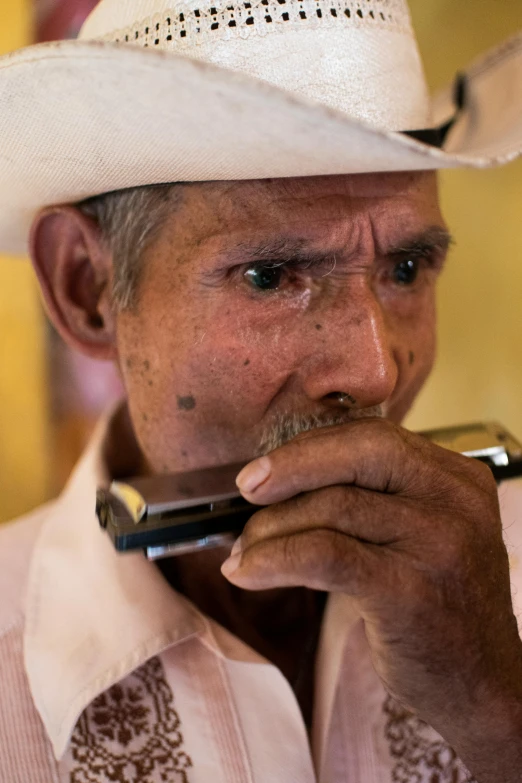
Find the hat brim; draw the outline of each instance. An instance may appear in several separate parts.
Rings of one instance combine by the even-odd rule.
[[[30,223],[36,210],[46,205],[74,202],[93,195],[134,186],[166,182],[252,179],[469,167],[482,168],[509,162],[522,152],[522,34],[469,72],[469,103],[442,150],[426,145],[400,133],[380,131],[350,117],[250,77],[172,53],[125,45],[88,41],[67,41],[30,47],[0,59],[0,251],[24,255]],[[435,105],[441,120],[452,108],[447,93]]]

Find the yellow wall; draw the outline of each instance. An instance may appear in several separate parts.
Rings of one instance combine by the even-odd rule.
[[[29,264],[19,260],[0,258],[0,521],[11,518],[41,502],[46,495],[48,455],[46,455],[46,417],[47,413],[44,360],[43,323],[35,284]],[[0,54],[21,46],[29,41],[31,33],[31,0],[0,0]]]
[[[435,371],[407,421],[413,429],[469,421],[483,418],[498,419],[522,439],[522,320],[521,316],[522,290],[522,159],[504,169],[482,172],[446,172],[441,175],[441,189],[444,212],[457,241],[441,283],[439,303],[439,358]],[[522,28],[522,0],[409,0],[430,84],[436,90],[452,79],[454,73],[481,52]]]

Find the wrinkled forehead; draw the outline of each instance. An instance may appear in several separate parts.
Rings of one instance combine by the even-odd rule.
[[[443,224],[438,198],[437,177],[436,172],[401,172],[313,177],[188,184],[184,187],[180,218],[176,225],[199,244],[242,236],[254,238],[259,235],[284,232],[290,234],[313,235],[319,227],[345,226],[362,215],[374,222],[384,231],[393,231],[399,240],[401,232],[421,230],[425,225]]]
[[[210,198],[219,198],[223,205],[232,205],[240,201],[244,202],[246,207],[250,202],[282,202],[286,200],[313,199],[321,199],[326,197],[363,198],[374,199],[399,197],[436,189],[437,171],[409,171],[407,172],[393,172],[286,178],[273,178],[257,180],[238,180],[227,182],[188,183],[187,187],[196,190]]]

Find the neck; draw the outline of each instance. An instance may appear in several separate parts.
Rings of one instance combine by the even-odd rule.
[[[158,566],[170,585],[189,599],[205,614],[213,619],[278,667],[293,688],[307,725],[311,725],[313,703],[314,663],[326,594],[302,588],[292,588],[253,592],[241,590],[228,582],[221,574],[220,567],[228,553],[221,548],[158,561]]]

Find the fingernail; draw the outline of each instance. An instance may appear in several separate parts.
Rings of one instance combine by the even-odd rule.
[[[239,489],[244,492],[251,493],[255,491],[269,476],[271,472],[271,461],[266,455],[248,464],[239,474],[236,479],[236,483]]]
[[[226,577],[231,576],[238,568],[240,564],[241,557],[241,553],[232,555],[222,564],[221,569],[222,574]]]
[[[231,552],[230,557],[232,557],[238,554],[241,554],[242,550],[242,542],[241,537],[242,536],[238,537],[233,546]]]

